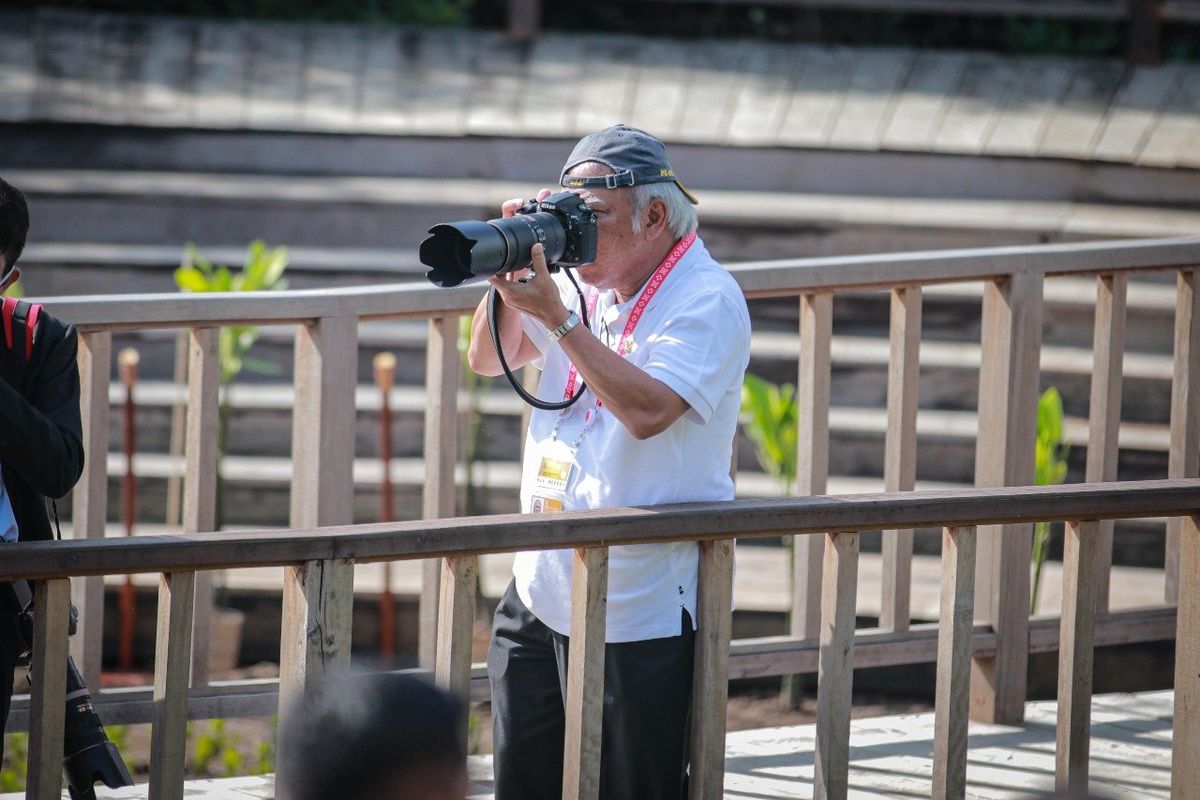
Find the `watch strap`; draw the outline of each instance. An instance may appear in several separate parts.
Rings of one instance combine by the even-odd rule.
[[[556,342],[580,324],[581,320],[577,312],[572,311],[564,322],[549,331],[548,333],[550,340]]]

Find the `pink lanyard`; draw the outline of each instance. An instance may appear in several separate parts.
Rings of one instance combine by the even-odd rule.
[[[615,351],[618,355],[625,356],[634,331],[652,298],[697,238],[696,232],[692,232],[679,241],[648,280],[631,311]],[[572,363],[569,368],[563,399],[570,399],[574,394],[578,376],[576,366]],[[588,306],[589,321],[593,318],[599,297],[598,291],[589,299]],[[596,408],[601,407],[602,403],[597,399]]]

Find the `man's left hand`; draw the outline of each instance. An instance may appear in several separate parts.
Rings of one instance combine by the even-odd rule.
[[[558,287],[551,277],[545,257],[544,246],[540,243],[534,245],[531,250],[532,262],[530,277],[523,281],[512,279],[511,274],[493,276],[488,280],[500,294],[505,305],[535,318],[548,329],[553,329],[566,321],[570,313],[562,301]]]

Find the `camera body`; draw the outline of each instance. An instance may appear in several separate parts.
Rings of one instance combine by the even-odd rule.
[[[552,271],[560,267],[576,268],[594,261],[597,254],[597,241],[596,216],[580,195],[568,190],[551,195],[541,202],[534,200],[527,201],[515,214],[535,220],[538,212],[551,213],[564,230],[563,254],[551,261],[547,252],[548,264]],[[545,244],[546,236],[541,229],[544,223],[540,221],[531,222],[538,234],[538,241]]]
[[[434,225],[420,247],[420,261],[430,268],[426,278],[437,286],[448,288],[470,281],[528,268],[532,262],[531,247],[539,242],[544,246],[547,264],[553,268],[581,266],[595,260],[597,251],[596,215],[579,195],[570,191],[561,191],[541,201],[529,200],[513,217],[482,221],[470,220]]]

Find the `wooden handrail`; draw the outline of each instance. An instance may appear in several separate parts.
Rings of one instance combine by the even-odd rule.
[[[729,268],[748,298],[971,281],[1022,273],[1049,275],[1090,274],[1187,267],[1200,264],[1200,237],[1175,238],[913,252],[905,253],[776,260],[733,264]],[[478,285],[442,289],[419,283],[346,288],[252,293],[175,293],[43,298],[56,315],[73,323],[82,331],[193,327],[210,325],[298,323],[327,317],[386,318],[432,318],[471,313],[484,290]]]
[[[1162,480],[1092,484],[941,490],[702,503],[565,512],[542,516],[515,514],[283,530],[240,531],[9,544],[0,566],[0,581],[18,578],[42,579],[77,576],[294,565],[315,560],[350,559],[357,563],[523,551],[719,539],[871,530],[1020,523],[1045,520],[1114,519],[1187,515],[1200,512],[1200,479]]]
[[[701,556],[692,764],[693,798],[718,798],[722,788],[724,725],[722,695],[731,671],[730,652],[756,659],[758,674],[780,674],[779,665],[819,668],[816,797],[846,796],[852,676],[860,643],[863,664],[939,660],[945,683],[939,692],[938,793],[953,797],[964,781],[966,709],[995,721],[1017,722],[1024,711],[1026,653],[1056,644],[1028,616],[1028,525],[1034,521],[1066,521],[1089,553],[1109,548],[1103,520],[1168,516],[1168,586],[1193,580],[1200,498],[1195,429],[1200,419],[1200,327],[1194,288],[1200,237],[755,262],[733,266],[732,273],[749,297],[797,295],[801,298],[801,375],[800,490],[820,496],[828,473],[829,339],[836,291],[890,289],[894,298],[887,488],[911,489],[921,285],[980,280],[984,285],[977,482],[986,488],[607,509],[556,514],[453,518],[457,317],[474,309],[482,287],[442,290],[420,284],[247,295],[149,295],[53,299],[52,309],[78,325],[90,454],[103,450],[111,330],[190,327],[193,344],[186,534],[103,540],[104,474],[92,467],[77,496],[78,540],[11,545],[0,565],[0,578],[38,579],[41,591],[61,600],[70,576],[82,577],[84,670],[98,671],[99,661],[86,648],[100,630],[100,574],[161,572],[154,739],[165,760],[151,769],[158,796],[181,796],[178,743],[191,699],[214,706],[204,684],[204,644],[190,645],[206,626],[210,597],[204,570],[266,566],[285,567],[278,695],[280,707],[323,674],[348,669],[355,564],[420,558],[441,575],[440,612],[435,614],[436,580],[425,583],[426,659],[441,685],[466,695],[473,680],[470,650],[478,554],[572,547],[579,553],[572,642],[574,670],[568,684],[565,797],[596,798],[601,684],[596,676],[604,658],[603,603],[607,547],[624,544],[699,541]],[[1179,273],[1170,480],[1032,487],[1031,461],[1044,276],[1088,273],[1122,288],[1133,270],[1172,269]],[[216,328],[238,322],[297,325],[291,529],[213,533],[213,488]],[[430,319],[425,460],[430,470],[421,521],[351,525],[354,388],[359,321],[390,316]],[[754,655],[729,643],[733,538],[798,535],[793,636]],[[1178,617],[1125,634],[1140,618],[1089,614],[1090,599],[1104,583],[1094,559],[1072,556],[1072,600],[1063,613],[1064,674],[1086,678],[1092,643],[1163,636],[1166,622],[1176,622],[1180,642],[1195,633],[1200,610],[1181,600]],[[907,632],[908,535],[894,532],[943,527],[952,541],[944,586],[954,611],[935,640],[926,628]],[[883,529],[891,547],[887,642],[855,631],[854,602],[859,533]],[[1108,461],[1113,457],[1122,343],[1118,297],[1096,317],[1097,383],[1109,404],[1092,415],[1092,442]],[[1084,716],[1091,692],[1084,687],[1071,697],[1072,719],[1060,731],[1062,780],[1086,781]],[[34,748],[39,796],[55,796],[53,741],[43,736]],[[54,620],[38,619],[38,633],[53,668],[67,648]],[[31,699],[30,721],[54,731],[53,689]],[[978,603],[967,578],[977,526],[980,556]],[[1200,694],[1191,666],[1178,678],[1184,697]],[[990,678],[966,702],[968,674]],[[1111,470],[1089,469],[1089,479],[1112,478]],[[244,695],[260,711],[271,697]],[[988,629],[970,625],[974,604]]]

